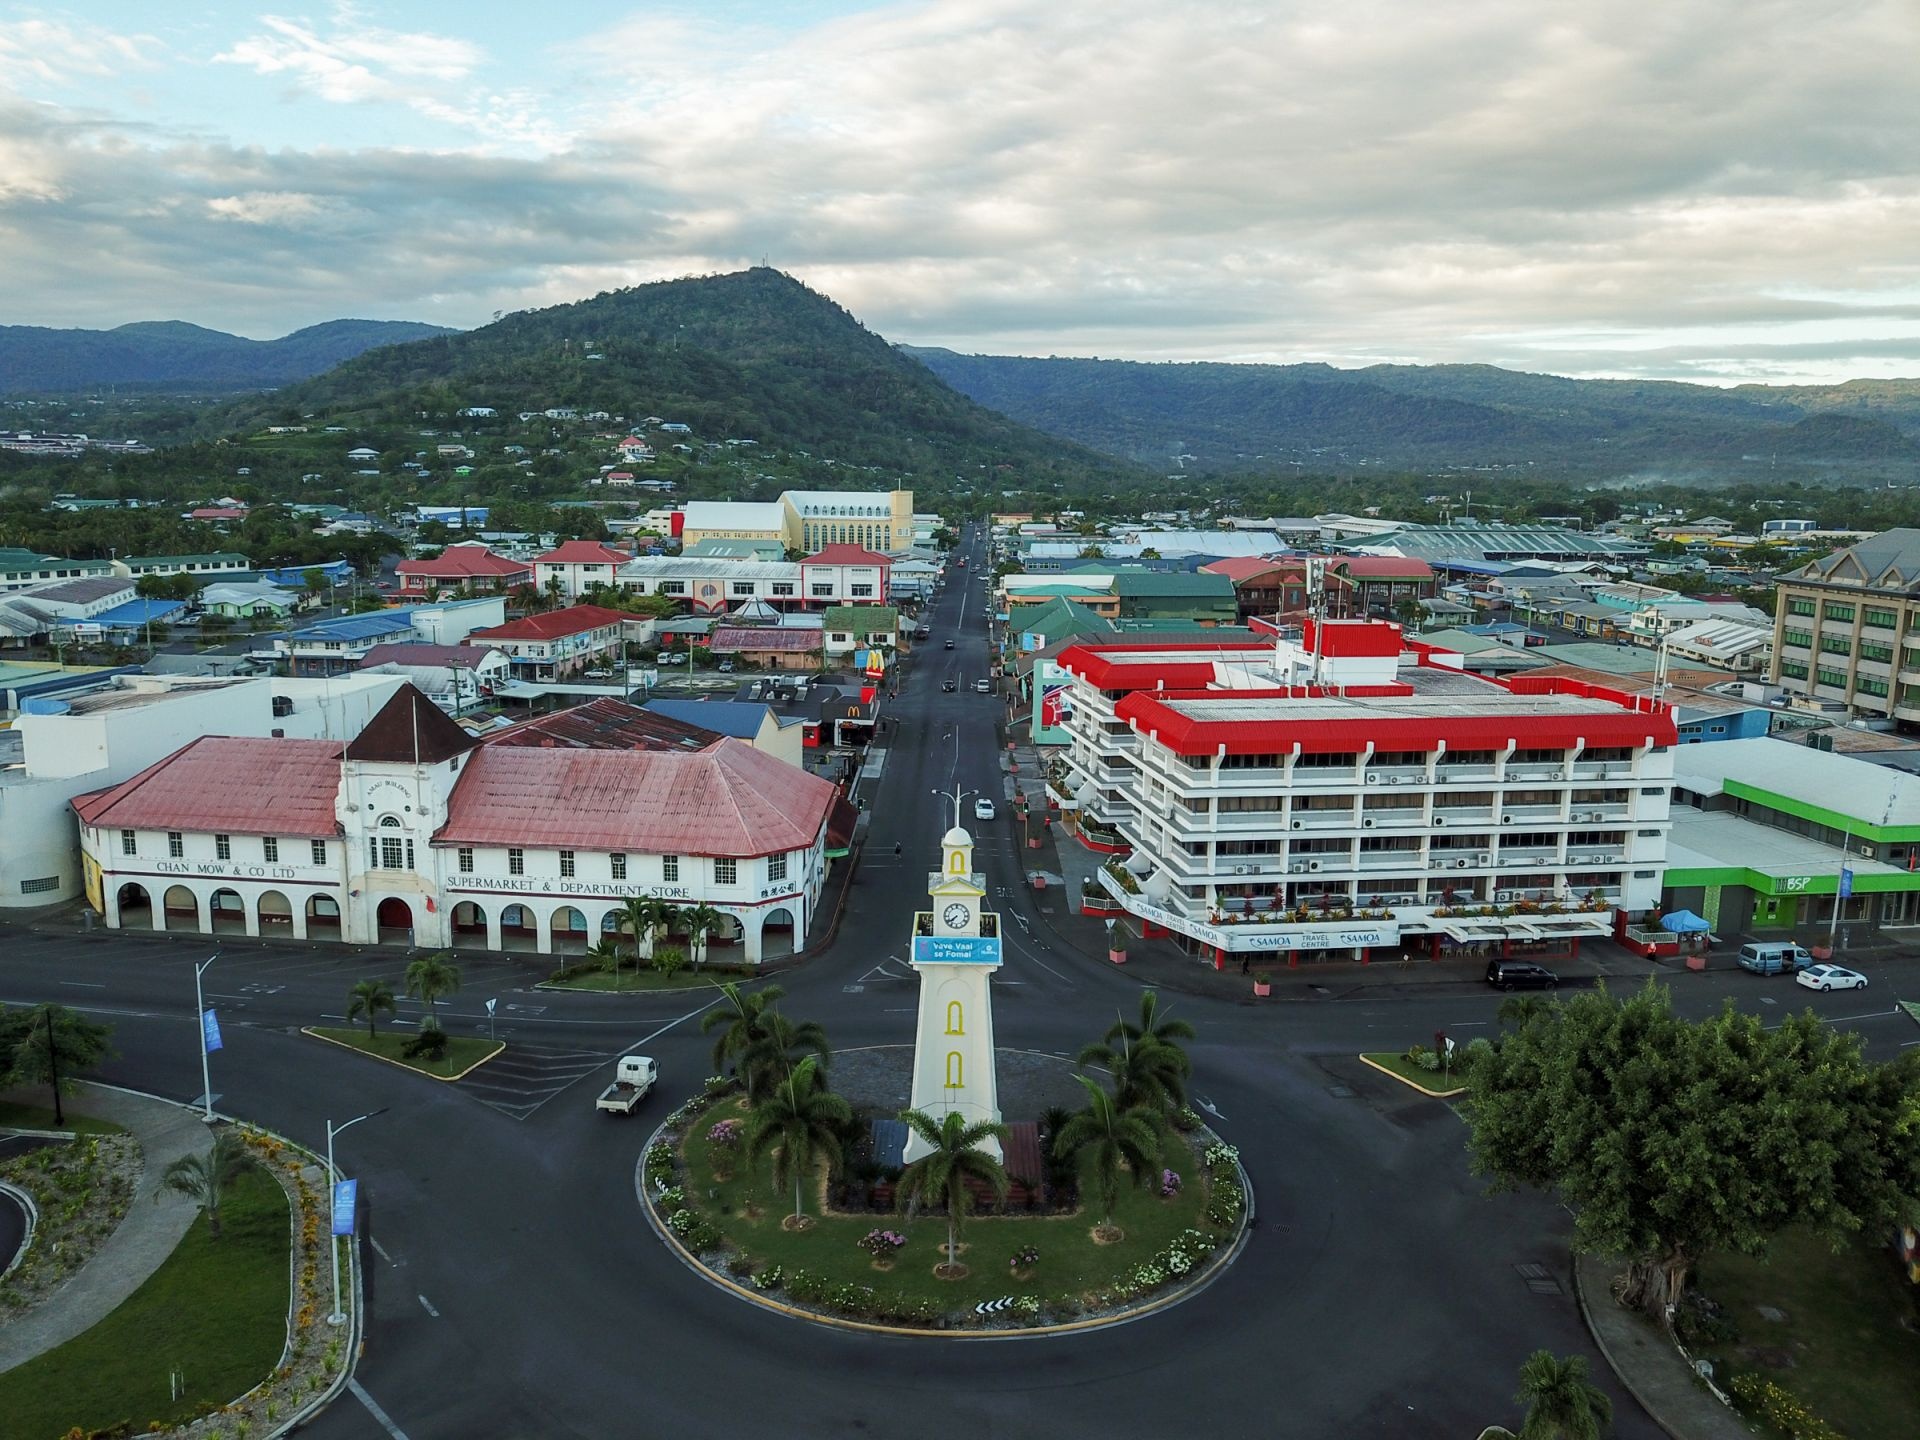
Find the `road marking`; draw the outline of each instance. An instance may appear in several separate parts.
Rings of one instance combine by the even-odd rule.
[[[347,1388],[362,1404],[377,1423],[381,1425],[393,1440],[408,1440],[407,1436],[378,1404],[371,1397],[355,1378],[350,1378]]]
[[[82,982],[67,980],[59,982],[63,985],[72,986],[83,988],[106,988],[105,982]]]
[[[422,1294],[417,1296],[419,1302],[430,1316],[434,1318],[440,1318],[440,1313],[425,1296]]]
[[[1205,1097],[1195,1095],[1195,1102],[1200,1108],[1216,1118],[1224,1121],[1228,1118],[1215,1107],[1213,1103]]]
[[[369,1236],[369,1243],[382,1260],[390,1266],[397,1266],[398,1264],[375,1237]]]

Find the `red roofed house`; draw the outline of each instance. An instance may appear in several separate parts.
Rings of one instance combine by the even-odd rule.
[[[1398,625],[1379,620],[1339,620],[1289,633],[1223,632],[1220,641],[1079,641],[1054,662],[1068,679],[1066,784],[1083,838],[1126,855],[1125,879],[1099,871],[1098,909],[1133,912],[1152,934],[1169,934],[1211,964],[1238,950],[1284,959],[1368,958],[1369,952],[1564,955],[1613,928],[1615,912],[1644,912],[1660,901],[1677,730],[1670,706],[1603,685],[1522,675],[1504,679],[1465,673],[1460,655],[1406,637]]]
[[[588,668],[619,661],[623,656],[624,626],[631,617],[622,612],[598,606],[580,605],[532,615],[497,626],[473,631],[469,638],[472,644],[499,648],[509,656],[512,674],[515,679],[543,682],[558,680]]]
[[[578,599],[593,585],[616,588],[615,576],[620,567],[633,557],[630,553],[596,541],[570,540],[534,558],[535,584],[544,593],[554,593],[553,582],[559,580],[558,593],[569,599]]]
[[[803,598],[809,609],[848,604],[885,604],[888,599],[891,562],[889,556],[852,544],[837,543],[828,545],[800,561]]]
[[[400,561],[395,568],[400,580],[400,593],[407,597],[431,597],[444,590],[466,589],[472,592],[498,592],[533,583],[534,574],[530,564],[496,554],[482,543],[462,542],[447,546],[440,555],[431,559],[409,559]]]
[[[577,953],[618,930],[626,898],[652,895],[686,907],[711,904],[724,918],[707,943],[738,946],[751,964],[801,944],[820,898],[837,795],[834,785],[731,737],[695,751],[598,748],[596,741],[482,746],[415,689],[403,686],[351,743],[203,737],[121,784],[75,799],[85,863],[99,878],[109,927],[146,910],[135,890],[159,895],[155,926],[198,933],[279,933],[341,941]]]
[[[1433,598],[1437,592],[1437,576],[1425,561],[1395,556],[1341,556],[1329,562],[1329,574],[1349,582],[1354,598],[1350,613],[1390,619],[1401,618],[1401,608],[1409,603]]]
[[[1256,619],[1298,621],[1308,612],[1308,561],[1304,558],[1232,557],[1200,566],[1201,573],[1225,575],[1233,582],[1238,616],[1244,622]],[[1344,578],[1329,574],[1322,580],[1328,596],[1329,613],[1336,616],[1346,613],[1351,586]]]

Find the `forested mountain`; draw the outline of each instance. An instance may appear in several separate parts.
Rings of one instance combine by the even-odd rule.
[[[1672,382],[1579,380],[1478,366],[1377,366],[1345,371],[1325,365],[1176,364],[962,355],[948,349],[905,349],[935,374],[981,403],[1050,433],[1154,467],[1233,471],[1287,468],[1339,471],[1362,465],[1409,467],[1548,467],[1581,476],[1737,477],[1785,466],[1799,476],[1920,479],[1920,381],[1853,382],[1833,387],[1744,386],[1729,390]]]
[[[257,341],[181,322],[136,322],[105,331],[0,325],[0,394],[72,394],[113,386],[160,387],[185,391],[227,391],[267,388],[310,377],[371,349],[449,332],[442,327],[420,323],[347,319],[312,326],[271,341]]]
[[[221,419],[230,431],[311,418],[360,425],[394,424],[484,405],[506,414],[560,408],[685,424],[703,441],[738,439],[902,474],[976,474],[1007,466],[1028,478],[1126,474],[1131,467],[1023,426],[970,401],[866,328],[835,303],[773,269],[757,268],[737,273],[649,284],[543,310],[516,313],[479,329],[371,351],[301,385],[238,402]]]

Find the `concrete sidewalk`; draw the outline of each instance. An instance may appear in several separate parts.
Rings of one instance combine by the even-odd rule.
[[[171,1254],[200,1212],[195,1202],[161,1187],[161,1176],[177,1157],[205,1152],[211,1144],[209,1130],[194,1111],[162,1101],[82,1082],[65,1104],[66,1110],[124,1125],[141,1147],[143,1163],[129,1210],[112,1235],[63,1286],[27,1312],[11,1317],[0,1331],[0,1372],[8,1371],[92,1328],[137,1290]]]
[[[1753,1432],[1694,1375],[1680,1354],[1655,1325],[1618,1305],[1611,1295],[1612,1266],[1596,1257],[1574,1256],[1576,1289],[1582,1313],[1604,1357],[1628,1391],[1661,1428],[1676,1440],[1752,1440]]]

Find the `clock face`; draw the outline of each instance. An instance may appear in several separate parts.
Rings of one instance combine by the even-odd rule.
[[[964,904],[956,902],[946,906],[942,913],[943,922],[949,929],[957,929],[966,925],[970,917],[969,908]]]

